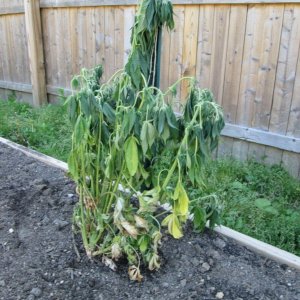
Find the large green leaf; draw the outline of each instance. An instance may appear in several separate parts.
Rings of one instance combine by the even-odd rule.
[[[139,162],[138,155],[138,148],[136,140],[132,135],[131,137],[129,137],[125,143],[125,159],[127,168],[129,172],[130,176],[134,176],[136,174],[138,167]]]

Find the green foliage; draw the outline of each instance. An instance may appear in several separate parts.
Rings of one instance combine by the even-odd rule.
[[[14,97],[9,97],[9,100],[5,101],[0,101],[0,136],[7,138],[15,142],[34,149],[46,154],[66,161],[71,147],[71,127],[66,112],[66,107],[59,103],[55,105],[50,104],[39,108],[34,108],[28,104],[19,102],[14,99]]]
[[[155,75],[154,64],[152,64],[156,59],[156,46],[159,28],[162,28],[165,24],[169,30],[174,29],[173,10],[171,1],[167,0],[159,0],[155,1],[151,0],[144,0],[139,7],[132,31],[131,42],[132,48],[125,69],[131,78],[133,86],[137,89],[141,89],[144,84],[143,79],[139,74],[144,74],[144,79],[151,85]]]
[[[151,270],[159,268],[158,246],[160,242],[161,226],[166,226],[173,237],[179,238],[183,235],[182,228],[190,212],[190,203],[183,178],[188,176],[190,186],[201,187],[201,171],[212,150],[216,147],[219,134],[224,125],[222,110],[213,100],[212,94],[206,90],[201,90],[192,83],[187,101],[189,111],[180,117],[176,117],[170,105],[165,100],[170,92],[162,93],[159,89],[146,85],[140,90],[136,90],[128,73],[122,73],[110,80],[110,84],[101,85],[96,91],[92,89],[94,80],[90,78],[96,72],[92,70],[84,70],[74,79],[78,84],[79,90],[68,98],[70,120],[73,125],[72,148],[68,163],[71,176],[76,181],[81,202],[74,212],[74,220],[81,231],[86,252],[91,257],[98,255],[104,256],[106,261],[113,259],[117,260],[120,255],[125,255],[131,265],[129,274],[133,280],[140,280],[139,266],[141,258]],[[168,203],[173,208],[160,224],[156,211],[162,203]],[[215,224],[214,207],[207,205],[205,218]],[[167,148],[171,154],[168,167],[161,163],[161,158]],[[138,198],[138,205],[132,205],[132,196]],[[130,102],[127,97],[128,93],[133,96]],[[113,246],[119,250],[115,256]],[[195,207],[200,202],[194,202],[191,207]],[[118,246],[114,246],[115,240],[119,241]],[[195,219],[199,223],[198,213]],[[176,178],[176,183],[171,179]]]
[[[206,165],[204,170],[205,184],[205,188],[200,191],[191,189],[191,197],[210,195],[212,193],[218,194],[223,203],[224,209],[222,213],[222,223],[229,227],[263,241],[293,253],[300,256],[300,184],[298,180],[292,178],[284,169],[279,166],[265,166],[254,161],[242,162],[227,159],[214,161]]]
[[[183,236],[182,227],[188,219],[191,207],[197,207],[199,201],[190,206],[190,201],[186,189],[184,178],[188,176],[191,185],[199,188],[202,182],[201,173],[206,160],[217,145],[217,140],[224,125],[223,114],[220,106],[216,104],[211,93],[207,90],[202,90],[196,86],[194,79],[190,79],[190,89],[183,115],[177,118],[171,106],[174,88],[179,84],[180,80],[164,93],[158,89],[149,85],[149,81],[154,72],[152,68],[158,29],[164,25],[173,28],[173,14],[171,1],[166,0],[144,0],[140,6],[132,36],[132,50],[124,72],[119,72],[105,84],[101,85],[99,81],[102,74],[101,66],[88,70],[84,69],[71,82],[76,92],[68,98],[69,116],[73,126],[72,147],[68,162],[71,177],[76,181],[80,202],[74,213],[74,222],[81,232],[85,249],[89,257],[101,255],[105,264],[115,269],[115,263],[122,255],[126,257],[130,266],[128,272],[130,279],[139,281],[143,278],[139,270],[141,260],[152,270],[160,268],[160,260],[158,250],[161,238],[161,226],[166,226],[170,234],[176,239]],[[157,213],[159,205],[167,202],[172,208],[160,223]],[[207,205],[205,218],[213,224],[217,222],[215,215],[215,207]],[[167,168],[159,162],[165,149],[169,149],[172,155]],[[195,211],[196,227],[200,225],[199,212]],[[138,204],[134,205],[131,198],[137,198]]]

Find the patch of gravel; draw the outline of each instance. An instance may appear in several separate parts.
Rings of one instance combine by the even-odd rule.
[[[214,232],[207,231],[202,234],[196,234],[187,226],[185,236],[179,240],[175,240],[169,236],[165,236],[161,252],[163,259],[162,268],[157,272],[143,271],[144,279],[142,283],[131,282],[126,274],[127,266],[125,262],[119,265],[117,272],[113,272],[102,264],[100,260],[89,261],[81,248],[80,237],[76,236],[76,242],[81,258],[77,257],[74,248],[71,227],[71,220],[73,207],[77,200],[74,184],[60,170],[47,166],[0,143],[0,300],[33,299],[89,300],[138,299],[156,300],[175,299],[196,299],[207,300],[218,299],[243,300],[247,299],[272,300],[276,299],[293,300],[300,299],[300,272],[260,256],[253,252]]]

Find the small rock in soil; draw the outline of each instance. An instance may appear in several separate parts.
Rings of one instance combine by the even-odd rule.
[[[215,297],[218,299],[223,299],[224,295],[224,293],[222,292],[218,292]]]
[[[204,262],[201,267],[201,272],[206,272],[210,270],[210,265],[206,262]]]
[[[187,280],[186,279],[182,279],[180,282],[181,287],[185,287],[187,282]]]
[[[220,249],[221,249],[225,248],[226,244],[226,242],[220,238],[218,238],[212,243],[216,244],[214,245],[219,248]]]
[[[52,195],[52,190],[49,188],[47,188],[43,190],[43,194],[44,196],[48,196]]]
[[[221,256],[218,251],[212,249],[208,251],[207,254],[208,256],[213,258],[217,260],[218,260],[222,257]]]
[[[200,261],[196,258],[194,257],[191,261],[191,262],[193,265],[193,266],[197,267],[200,263]]]
[[[66,227],[69,223],[66,221],[61,220],[57,219],[56,218],[53,222],[53,223],[59,231],[60,230],[61,230]]]
[[[47,189],[48,188],[47,185],[43,184],[38,184],[40,185],[35,185],[36,189],[39,191],[43,191]]]
[[[44,216],[44,217],[41,222],[43,226],[44,225],[45,226],[49,224],[50,220],[47,216]]]
[[[5,281],[4,280],[0,280],[0,285],[1,287],[5,287]]]
[[[58,201],[59,200],[55,199],[50,198],[47,202],[50,207],[54,207],[57,206],[58,202]]]
[[[162,285],[162,287],[167,288],[169,285],[169,283],[165,282],[163,282]]]
[[[41,178],[39,179],[35,179],[33,182],[32,181],[33,185],[37,186],[42,185],[48,185],[49,183],[49,181],[45,179]]]
[[[32,294],[30,294],[27,298],[27,300],[35,300],[35,296]]]
[[[39,288],[33,288],[30,293],[30,294],[35,296],[36,297],[40,297],[42,293],[42,290]]]

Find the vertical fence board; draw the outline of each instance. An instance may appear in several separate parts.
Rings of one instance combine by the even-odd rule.
[[[95,56],[96,64],[102,64],[104,63],[105,51],[105,44],[104,46],[105,40],[105,29],[104,31],[105,26],[104,17],[105,13],[104,12],[104,8],[101,7],[96,9],[95,14],[96,24],[95,22],[96,28],[96,32],[95,30],[96,38],[96,51]]]
[[[170,58],[170,48],[171,32],[165,28],[164,27],[162,34],[162,41],[161,56],[161,60],[160,79],[160,88],[164,91],[166,91],[169,86],[169,78]]]
[[[292,136],[299,138],[300,136],[300,96],[299,98],[300,92],[300,50],[298,53],[298,59],[297,63],[296,76],[293,92],[292,101],[290,109],[290,113],[288,123],[286,134]],[[292,153],[285,151],[284,150],[282,158],[283,164],[289,171],[292,175],[300,177],[300,154]]]
[[[130,45],[131,29],[134,25],[134,21],[135,9],[131,7],[128,7],[124,8],[124,63],[125,65],[128,59],[128,56],[130,52],[131,44]]]
[[[198,41],[197,54],[196,78],[199,82],[200,88],[209,88],[210,84],[209,80],[210,76],[212,60],[212,48],[213,40],[214,18],[215,6],[211,5],[206,5],[204,6],[200,6],[199,17]]]
[[[115,46],[116,44],[115,51],[115,60],[114,73],[118,70],[124,67],[124,8],[122,7],[117,7],[115,10]]]
[[[227,54],[226,58],[224,86],[222,106],[223,106],[225,112],[225,121],[231,123],[235,123],[236,119],[236,114],[239,97],[239,92],[241,72],[243,52],[244,46],[244,40],[246,24],[247,12],[247,6],[231,6],[230,22],[229,29],[228,39]]]
[[[25,16],[26,29],[28,45],[28,54],[30,63],[31,79],[33,99],[33,104],[37,106],[42,104],[47,103],[46,80],[45,70],[44,63],[44,55],[42,33],[40,8],[39,4],[39,0],[24,0]]]
[[[105,7],[105,41],[104,39],[105,46],[105,50],[104,71],[104,81],[108,80],[113,74],[114,70],[115,62],[114,50],[115,44],[115,38],[114,34],[115,22],[115,18],[114,9],[111,7]]]
[[[86,11],[86,25],[87,51],[86,55],[87,57],[87,62],[86,66],[87,68],[91,68],[96,65],[95,64],[95,59],[94,55],[95,51],[95,32],[94,34],[95,28],[95,9],[93,8],[88,8]]]
[[[210,75],[210,87],[212,90],[218,103],[222,105],[223,88],[224,84],[225,70],[226,55],[227,51],[228,33],[229,25],[230,9],[230,5],[219,5],[215,7],[213,39],[212,54],[214,58],[212,61],[212,67]]]
[[[182,73],[183,56],[182,55],[184,40],[183,32],[185,16],[185,6],[174,6],[174,15],[175,27],[173,31],[171,32],[170,53],[169,77],[169,85],[174,84],[180,77]],[[178,85],[177,90],[177,102],[173,104],[176,111],[180,111],[180,102],[181,96],[180,89],[180,85]]]
[[[185,15],[184,34],[183,55],[183,76],[186,77],[195,76],[196,72],[197,45],[198,28],[199,14],[199,6],[185,6]],[[188,81],[183,81],[181,89],[181,100],[183,104],[188,93],[189,86]]]

